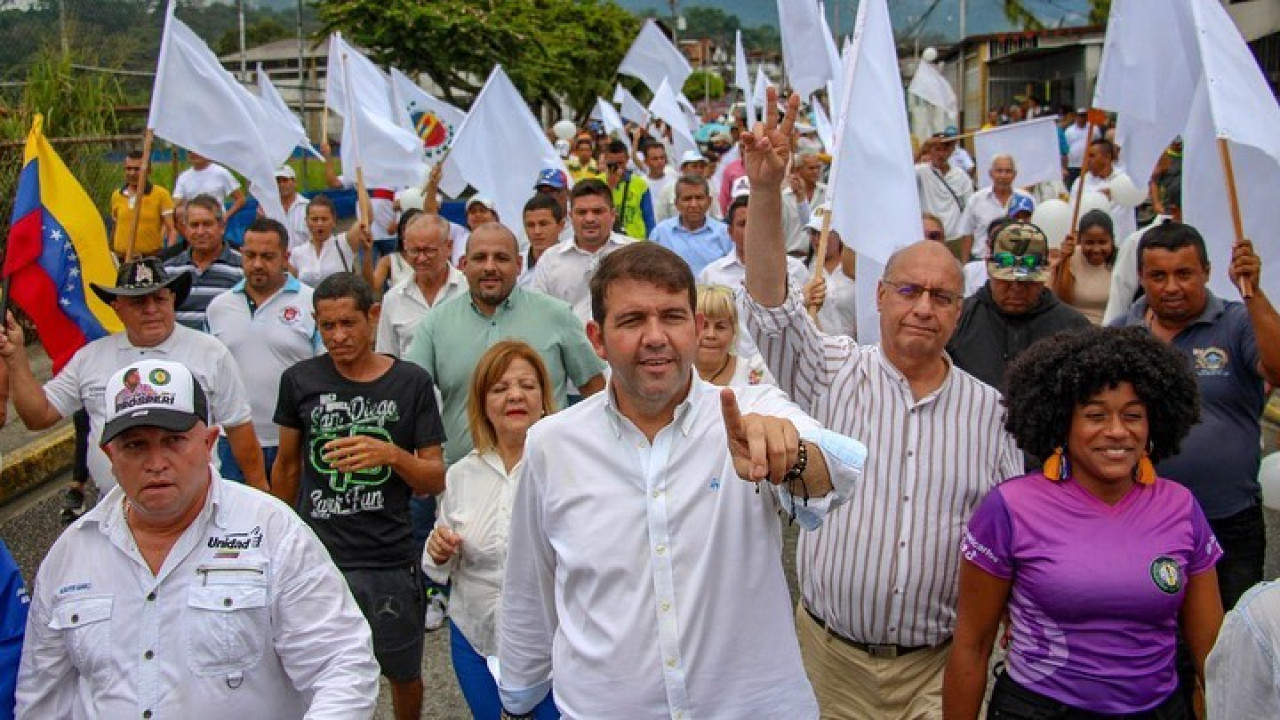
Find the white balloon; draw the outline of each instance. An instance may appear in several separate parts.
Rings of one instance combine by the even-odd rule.
[[[1112,198],[1116,203],[1125,207],[1133,208],[1141,204],[1146,198],[1147,193],[1138,187],[1128,175],[1120,172],[1109,184]]]
[[[563,140],[568,140],[573,137],[577,130],[576,124],[569,120],[561,120],[553,125],[553,131],[556,137]]]
[[[1274,510],[1280,511],[1280,451],[1268,455],[1261,460],[1258,478],[1262,488],[1262,499],[1264,506]]]
[[[398,194],[398,198],[400,205],[401,213],[410,209],[423,210],[425,199],[420,188],[414,187],[407,187]]]
[[[937,58],[937,50],[933,47],[927,47],[923,52],[921,58],[925,62],[934,62]]]
[[[1070,206],[1065,202],[1059,199],[1049,199],[1037,204],[1030,221],[1045,233],[1050,248],[1058,248],[1069,231],[1071,210]]]
[[[1085,193],[1080,203],[1079,213],[1079,217],[1083,217],[1087,213],[1095,209],[1108,213],[1110,212],[1111,202],[1106,196],[1099,192],[1093,191]]]

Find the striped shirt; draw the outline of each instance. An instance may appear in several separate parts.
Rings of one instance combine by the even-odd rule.
[[[241,255],[224,242],[219,256],[202,272],[194,262],[189,249],[165,263],[166,270],[175,275],[189,271],[193,277],[190,293],[177,310],[176,320],[184,326],[201,331],[206,330],[206,314],[209,303],[217,296],[230,289],[244,279]]]
[[[886,359],[878,345],[858,346],[851,337],[821,335],[808,318],[794,286],[782,306],[766,309],[742,293],[749,328],[778,383],[798,405],[828,429],[864,441],[870,452],[863,478],[849,502],[836,509],[817,531],[800,534],[797,565],[803,603],[836,633],[860,642],[909,646],[936,645],[949,638],[954,627],[960,541],[969,515],[986,492],[1000,481],[1023,473],[1022,457],[1012,437],[1002,428],[1003,412],[997,392],[953,365],[942,385],[927,396],[915,400],[907,379]]]

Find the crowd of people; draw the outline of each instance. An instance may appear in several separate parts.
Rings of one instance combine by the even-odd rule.
[[[38,430],[78,414],[84,461],[63,500],[64,530],[28,593],[4,551],[1,683],[21,717],[371,717],[383,675],[398,719],[422,715],[424,634],[447,622],[456,681],[474,717],[977,718],[1194,718],[1262,717],[1280,712],[1275,655],[1275,590],[1262,586],[1265,537],[1258,481],[1260,421],[1268,387],[1280,381],[1280,317],[1260,286],[1261,263],[1248,240],[1236,244],[1229,268],[1210,268],[1204,237],[1179,219],[1180,190],[1166,161],[1151,180],[1157,216],[1140,230],[1134,208],[1112,200],[1108,185],[1124,174],[1122,150],[1103,134],[1087,143],[1075,113],[1064,120],[1062,195],[1096,190],[1113,202],[1083,214],[1058,245],[1030,220],[1046,189],[1020,187],[1011,155],[975,169],[951,131],[927,139],[915,168],[922,215],[918,236],[901,238],[874,287],[880,342],[858,343],[857,258],[836,232],[824,233],[826,160],[797,129],[798,102],[670,162],[672,141],[660,124],[620,139],[586,130],[564,145],[569,161],[531,178],[521,218],[498,217],[492,198],[470,196],[462,223],[441,215],[437,170],[415,195],[374,188],[372,214],[345,228],[327,194],[301,195],[293,168],[276,172],[287,222],[257,216],[234,247],[225,229],[245,197],[232,175],[197,155],[170,193],[143,178],[140,153],[125,157],[125,181],[109,209],[119,268],[114,286],[92,285],[125,329],[87,345],[47,384],[35,380],[20,324],[8,317],[0,342],[2,384],[25,426]],[[783,526],[798,524],[796,601],[783,572]],[[1211,270],[1250,290],[1231,302],[1207,289]]]

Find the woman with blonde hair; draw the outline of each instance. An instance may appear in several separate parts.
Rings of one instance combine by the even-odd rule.
[[[437,583],[454,583],[449,605],[452,661],[458,683],[474,717],[483,720],[500,718],[502,708],[496,684],[486,665],[486,656],[496,655],[496,625],[505,564],[511,502],[516,490],[517,469],[522,458],[527,429],[539,419],[554,411],[554,389],[545,365],[533,347],[518,341],[501,341],[487,350],[476,366],[469,389],[468,424],[476,449],[448,469],[445,492],[441,495],[437,522],[424,550],[423,569]],[[539,720],[560,717],[550,694],[532,713]]]
[[[698,306],[697,311],[705,317],[703,329],[699,337],[695,365],[701,379],[716,385],[736,387],[764,384],[776,385],[776,381],[767,368],[761,356],[757,353],[745,358],[738,356],[740,323],[733,291],[722,285],[699,285],[697,289]]]

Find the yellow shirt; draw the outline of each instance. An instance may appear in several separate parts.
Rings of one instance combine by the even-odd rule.
[[[133,251],[135,255],[149,256],[158,253],[163,246],[164,216],[172,216],[174,209],[174,203],[169,191],[162,187],[152,184],[150,191],[142,198],[142,210],[138,225],[138,229]],[[134,215],[134,195],[126,196],[120,188],[113,192],[110,203],[110,215],[114,224],[112,240],[112,250],[121,257],[125,255]]]

